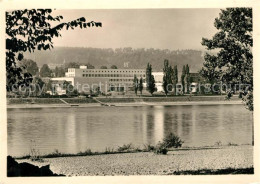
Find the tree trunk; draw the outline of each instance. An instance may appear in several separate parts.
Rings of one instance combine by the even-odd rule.
[[[252,113],[253,118],[252,116],[253,119],[252,126],[252,146],[254,146],[254,120],[253,111]]]

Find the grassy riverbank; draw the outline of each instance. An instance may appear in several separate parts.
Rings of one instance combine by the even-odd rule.
[[[105,103],[125,103],[144,102],[176,102],[197,101],[226,101],[224,96],[171,96],[169,97],[106,97],[98,97],[97,99]],[[65,104],[58,98],[8,98],[7,100],[9,105],[14,104],[26,104],[30,103],[41,104]],[[68,103],[75,104],[94,103],[98,103],[98,102],[91,98],[62,98]],[[229,100],[230,101],[234,101],[241,100],[237,97],[234,97]]]
[[[28,162],[40,166],[50,164],[50,168],[54,173],[61,174],[68,176],[106,175],[163,175],[196,174],[253,174],[253,147],[249,145],[243,145],[239,146],[222,146],[218,147],[193,149],[189,148],[190,149],[185,148],[169,151],[167,155],[159,155],[152,152],[143,152],[127,153],[101,154],[97,155],[93,154],[90,156],[71,156],[51,158],[43,158],[42,162],[34,162],[28,159],[19,159],[18,162]]]
[[[45,108],[55,107],[53,108],[60,107],[71,107],[71,104],[77,104],[78,107],[87,107],[100,106],[101,104],[97,101],[104,103],[102,104],[107,104],[113,106],[128,106],[159,105],[203,105],[226,104],[242,104],[241,99],[234,97],[230,100],[225,100],[225,96],[191,96],[193,97],[185,96],[177,96],[173,97],[140,97],[132,98],[124,97],[110,97],[106,98],[102,97],[97,97],[98,101],[92,98],[64,98],[61,100],[58,98],[19,98],[13,98],[7,99],[7,108]],[[65,104],[62,100],[63,100],[69,104]]]
[[[117,149],[111,148],[109,147],[105,148],[105,151],[94,151],[94,152],[90,149],[84,150],[86,151],[81,151],[77,153],[63,153],[61,152],[57,149],[52,152],[53,153],[43,154],[36,154],[38,155],[33,154],[23,155],[25,156],[14,157],[14,158],[19,160],[24,159],[29,159],[37,161],[40,161],[45,158],[69,157],[87,156],[113,154],[131,153],[148,152],[154,152],[156,148],[155,146],[151,145],[145,145],[141,148],[135,146],[131,144],[125,144],[121,146],[120,147],[119,145]],[[168,151],[174,151],[193,150],[197,150],[216,149],[220,149],[231,146],[237,146],[239,145],[232,143],[227,144],[229,145],[216,145],[210,146],[196,147],[192,147],[172,148],[168,148]],[[32,148],[32,150],[30,150],[30,153],[37,151]]]

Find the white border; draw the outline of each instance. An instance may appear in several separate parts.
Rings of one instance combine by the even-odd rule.
[[[119,184],[124,183],[229,183],[227,184],[236,183],[260,183],[260,171],[259,132],[260,128],[259,123],[259,117],[258,113],[260,109],[259,104],[260,100],[258,95],[260,91],[259,75],[260,63],[260,1],[256,0],[170,0],[127,0],[97,0],[93,1],[75,0],[48,0],[37,2],[38,1],[22,0],[0,0],[0,53],[1,58],[0,67],[0,97],[1,101],[0,108],[1,112],[0,119],[0,144],[0,184],[13,183],[25,183],[29,184],[34,183],[40,183],[51,184],[60,183],[68,184],[88,182],[95,183]],[[12,9],[46,8],[69,9],[110,9],[161,8],[224,8],[227,7],[253,7],[253,23],[254,45],[253,51],[254,55],[254,100],[255,104],[254,119],[255,138],[254,157],[255,175],[228,175],[212,176],[208,175],[204,176],[96,176],[74,177],[23,177],[7,178],[6,175],[7,138],[7,126],[5,80],[5,10]]]

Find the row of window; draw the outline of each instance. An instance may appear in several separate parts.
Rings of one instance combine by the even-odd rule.
[[[112,70],[114,71],[110,70],[83,70],[83,72],[94,73],[111,73],[109,72],[114,73],[145,73],[145,71],[140,71],[142,70],[138,71],[133,71],[135,70],[131,71],[129,71],[125,70],[127,71],[123,70]]]
[[[82,74],[82,77],[134,77],[134,76],[130,74],[131,75],[123,74]],[[137,77],[145,77],[145,74],[142,75],[142,74],[139,76]]]
[[[68,77],[74,77],[76,75],[72,74],[67,74]]]
[[[118,81],[129,82],[133,82],[133,79],[109,79],[109,81]]]

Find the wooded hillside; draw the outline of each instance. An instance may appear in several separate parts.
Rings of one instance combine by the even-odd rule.
[[[65,61],[66,63],[75,62],[85,64],[89,63],[98,68],[102,66],[107,66],[109,69],[112,65],[116,65],[119,68],[132,68],[134,69],[141,68],[145,69],[148,62],[152,65],[153,71],[162,71],[164,59],[168,59],[170,65],[177,65],[180,72],[182,66],[187,64],[190,66],[191,72],[196,72],[202,67],[203,59],[203,52],[196,50],[177,50],[173,51],[169,50],[164,50],[149,48],[151,49],[132,49],[131,47],[114,49],[87,48],[61,47],[57,47],[50,51],[37,51],[33,53],[26,53],[25,58],[33,60],[37,62],[38,66],[42,66],[43,64],[56,63],[62,63]]]

